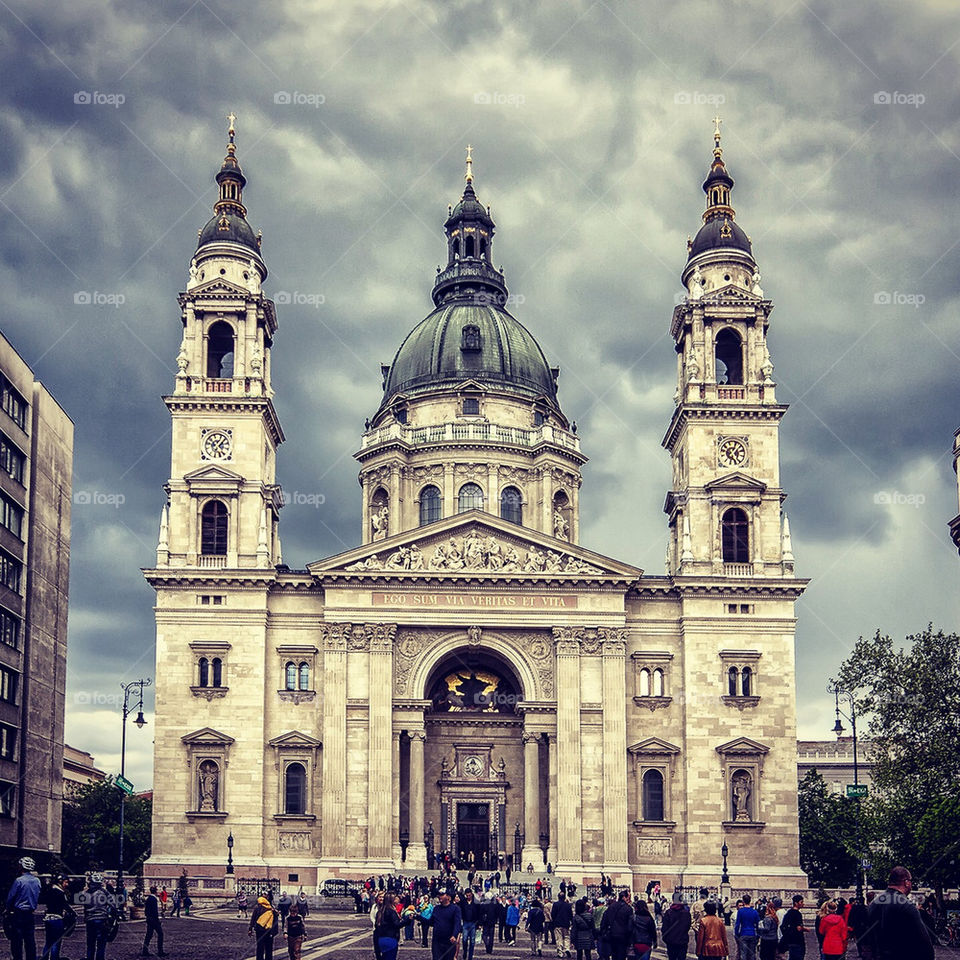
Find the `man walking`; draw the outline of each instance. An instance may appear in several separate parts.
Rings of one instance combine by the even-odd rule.
[[[149,945],[152,938],[156,933],[157,945],[157,956],[162,957],[166,956],[163,949],[164,936],[160,916],[160,903],[156,886],[151,886],[149,894],[144,903],[144,914],[146,922],[146,931],[141,953],[142,957],[150,956]]]
[[[87,890],[84,910],[86,929],[86,960],[104,960],[106,944],[111,920],[111,913],[116,911],[110,902],[110,897],[104,888],[102,874],[96,873],[91,875]]]
[[[473,960],[477,925],[481,918],[482,907],[474,899],[474,890],[467,888],[464,893],[460,903],[463,943],[463,960]]]
[[[551,915],[553,929],[556,939],[557,957],[570,957],[570,929],[572,925],[573,916],[572,909],[564,893],[559,893],[557,901],[553,904]]]
[[[788,948],[788,960],[801,960],[805,955],[805,933],[807,929],[803,924],[803,920],[801,912],[804,903],[802,895],[795,895],[792,908],[786,911],[781,924],[782,941]]]
[[[631,902],[631,895],[629,890],[623,890],[617,901],[605,911],[601,924],[601,932],[609,949],[612,960],[625,960],[629,948],[633,942],[633,922],[634,912]]]
[[[36,946],[34,930],[34,912],[37,907],[40,895],[40,880],[34,875],[35,863],[31,857],[23,857],[19,862],[21,873],[13,883],[6,899],[6,909],[12,914],[11,947],[13,960],[22,960],[25,951],[27,960],[36,960]]]
[[[433,934],[432,951],[432,960],[452,960],[457,954],[462,928],[462,918],[460,908],[451,902],[451,898],[448,892],[444,891],[440,897],[440,904],[434,908],[432,919]]]
[[[908,957],[912,960],[934,960],[934,949],[926,927],[922,920],[918,909],[909,896],[912,890],[912,876],[909,870],[902,866],[896,866],[891,870],[888,881],[888,889],[877,895],[867,909],[867,925],[862,935],[865,943],[871,948],[875,960],[891,960]],[[858,930],[858,943],[862,939]]]
[[[734,932],[735,939],[738,946],[739,960],[756,960],[756,954],[759,937],[758,931],[759,915],[756,909],[752,905],[750,896],[745,894],[737,911]]]
[[[667,950],[668,960],[685,960],[691,926],[691,916],[679,893],[674,893],[672,905],[663,913],[661,935]]]

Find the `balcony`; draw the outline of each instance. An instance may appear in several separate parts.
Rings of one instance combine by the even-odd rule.
[[[225,569],[227,565],[227,559],[226,555],[199,555],[197,558],[197,566],[201,569]]]
[[[746,389],[742,386],[737,387],[717,386],[717,396],[718,400],[744,400],[746,396]]]
[[[753,564],[749,563],[723,563],[723,571],[724,575],[730,577],[748,577],[753,576]]]
[[[423,427],[415,427],[394,423],[367,432],[362,439],[361,451],[366,451],[391,441],[397,441],[412,446],[447,442],[470,443],[489,443],[494,445],[533,448],[545,443],[557,445],[579,453],[580,447],[579,438],[574,434],[561,428],[548,424],[535,428],[508,427],[486,422],[451,422]]]

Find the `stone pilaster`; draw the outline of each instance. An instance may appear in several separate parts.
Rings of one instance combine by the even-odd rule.
[[[547,853],[547,861],[555,866],[557,860],[558,810],[557,788],[558,780],[557,747],[557,737],[555,732],[547,735],[548,743],[548,825],[549,839]]]
[[[558,803],[557,829],[557,869],[578,869],[582,859],[581,821],[582,800],[581,793],[580,652],[580,640],[583,632],[575,628],[557,627],[552,629],[556,642],[557,680],[557,796]]]
[[[405,866],[407,870],[426,868],[426,850],[424,840],[424,803],[425,799],[424,786],[425,775],[424,766],[424,747],[427,734],[422,730],[413,730],[408,733],[410,737],[409,804],[409,841]]]
[[[323,639],[324,700],[323,705],[323,780],[324,788],[322,798],[322,856],[325,861],[341,861],[348,855],[345,848],[346,826],[346,790],[347,774],[346,755],[347,637],[351,629],[351,624],[321,624]]]
[[[526,730],[523,735],[524,751],[524,844],[522,849],[520,869],[524,869],[528,863],[533,863],[536,870],[542,859],[542,853],[539,847],[540,819],[539,734]]]
[[[603,710],[603,793],[604,859],[607,871],[628,869],[627,842],[627,753],[626,730],[626,630],[601,630]]]
[[[391,739],[391,771],[392,793],[391,842],[391,857],[396,865],[400,865],[403,852],[400,843],[400,792],[401,788],[400,779],[400,744],[401,730],[393,729]]]
[[[392,645],[396,629],[396,624],[371,624],[364,627],[369,643],[369,688],[371,693],[368,716],[369,727],[368,738],[369,801],[368,858],[372,860],[389,860],[391,855],[392,795],[393,780],[391,735],[392,731]]]

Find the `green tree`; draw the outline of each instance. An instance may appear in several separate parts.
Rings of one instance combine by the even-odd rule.
[[[806,774],[799,787],[800,866],[809,877],[812,886],[836,887],[854,883],[858,866],[858,851],[865,842],[863,823],[859,820],[856,801],[831,793],[825,781],[815,768]]]
[[[119,818],[122,793],[110,777],[103,781],[82,786],[72,798],[64,800],[62,827],[62,857],[70,872],[81,873],[95,866],[101,869],[116,869],[119,861]],[[124,872],[133,872],[134,864],[148,853],[150,847],[152,806],[150,799],[133,796],[125,798],[124,857]]]
[[[922,633],[907,637],[905,646],[897,647],[891,637],[878,634],[866,641],[862,636],[838,673],[838,683],[854,696],[858,716],[867,720],[867,731],[857,731],[869,737],[874,783],[873,807],[882,838],[883,859],[906,864],[921,881],[935,888],[941,901],[943,888],[956,883],[960,856],[960,709],[960,636],[933,630],[932,624]]]

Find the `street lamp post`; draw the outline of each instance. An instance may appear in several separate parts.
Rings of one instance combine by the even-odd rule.
[[[228,858],[226,870],[226,875],[232,875],[234,872],[232,852],[234,844],[234,839],[232,835],[232,829],[227,837]]]
[[[844,688],[836,682],[831,682],[826,689],[835,695],[835,708],[836,720],[833,731],[839,738],[845,731],[841,720],[843,716],[851,725],[853,756],[853,767],[854,785],[859,787],[858,766],[858,745],[856,703],[852,692]],[[857,815],[857,899],[862,901],[864,884],[863,855],[861,836],[860,799],[859,791],[856,791]],[[850,714],[843,713],[839,706],[839,702],[842,697],[849,705]]]
[[[124,693],[122,716],[121,765],[121,778],[125,779],[125,761],[126,721],[131,709],[129,702],[131,695],[135,689],[139,688],[137,707],[137,716],[133,722],[141,729],[146,723],[143,713],[143,689],[152,683],[152,679],[146,678],[125,684],[121,683]],[[119,848],[119,862],[117,884],[117,893],[121,900],[121,914],[125,906],[123,879],[124,828],[125,820],[125,805],[126,791],[121,790]]]
[[[720,896],[721,900],[720,909],[722,911],[724,923],[729,925],[729,921],[726,906],[730,899],[731,894],[730,881],[727,864],[727,859],[729,851],[725,839],[721,848],[722,861],[723,860],[720,884]]]

